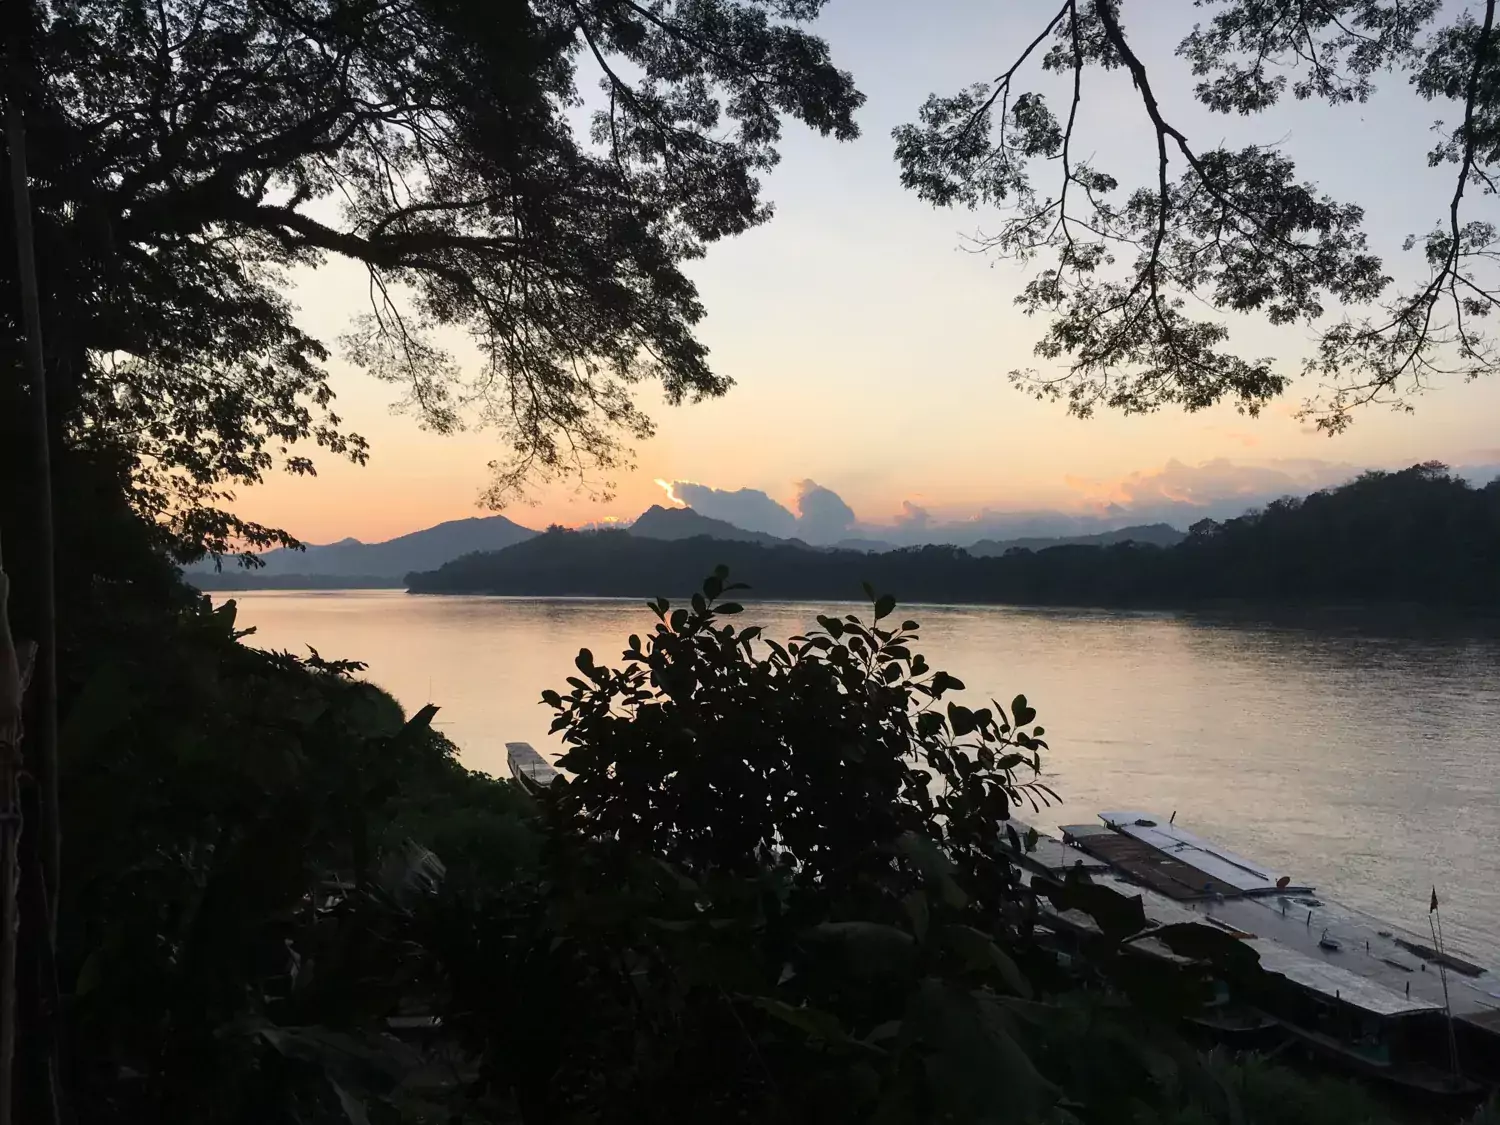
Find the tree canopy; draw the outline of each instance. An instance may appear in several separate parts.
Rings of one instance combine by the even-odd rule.
[[[446,430],[470,420],[498,428],[509,453],[496,461],[495,500],[542,474],[607,472],[651,426],[630,388],[655,379],[671,404],[725,391],[693,329],[705,311],[682,266],[715,240],[744,231],[771,216],[757,178],[774,164],[784,117],[847,140],[862,96],[803,25],[823,0],[40,0],[28,43],[27,110],[50,379],[70,445],[103,449],[126,476],[136,507],[171,528],[181,550],[287,541],[284,533],[238,521],[226,508],[232,490],[277,467],[312,473],[309,444],[362,461],[367,444],[340,423],[324,365],[330,345],[302,329],[286,292],[286,271],[343,257],[367,272],[371,308],[342,342],[354,363],[399,385],[422,422]],[[0,265],[4,348],[19,349],[9,234]],[[462,365],[443,341],[444,330],[466,332],[482,362]]]
[[[1500,357],[1488,321],[1500,298],[1492,202],[1500,150],[1500,92],[1494,0],[1460,6],[1433,0],[1199,0],[1207,20],[1186,27],[1177,51],[1197,80],[1189,94],[1145,66],[1127,22],[1148,6],[1117,0],[1066,0],[1037,16],[1036,35],[1003,61],[998,79],[926,101],[918,122],[894,131],[903,184],[933,204],[1001,207],[1004,221],[983,247],[1040,267],[1015,300],[1026,312],[1049,322],[1034,352],[1056,370],[1013,372],[1013,381],[1083,417],[1101,406],[1135,414],[1174,404],[1194,411],[1226,400],[1252,415],[1291,386],[1295,364],[1248,354],[1231,340],[1225,314],[1254,314],[1276,324],[1308,324],[1315,340],[1300,362],[1302,375],[1319,386],[1302,408],[1326,432],[1343,431],[1356,407],[1376,401],[1406,408],[1411,396],[1438,378],[1470,379],[1493,372]],[[1440,116],[1426,164],[1452,169],[1452,191],[1414,221],[1405,249],[1420,252],[1412,284],[1401,283],[1369,244],[1363,206],[1326,195],[1302,175],[1282,144],[1206,145],[1183,127],[1185,101],[1222,115],[1259,115],[1289,98],[1341,107],[1363,104],[1386,76],[1401,79]],[[1080,109],[1101,69],[1127,72],[1149,131],[1153,175],[1138,187],[1125,184],[1090,155],[1095,142],[1081,134]],[[1049,98],[1036,84],[1063,92]]]

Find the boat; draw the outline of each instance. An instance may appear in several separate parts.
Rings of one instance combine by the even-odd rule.
[[[1186,1022],[1190,1030],[1197,1030],[1212,1043],[1240,1050],[1263,1049],[1285,1040],[1284,1031],[1279,1021],[1251,1007],[1234,1007],[1223,1011],[1207,1010],[1202,1014],[1186,1017]]]
[[[512,777],[525,788],[533,792],[537,792],[547,787],[559,776],[559,772],[527,742],[508,742],[506,746],[508,764]]]
[[[1237,984],[1238,993],[1193,1018],[1201,1029],[1230,1037],[1240,1028],[1260,1034],[1270,1020],[1309,1051],[1344,1069],[1422,1094],[1465,1099],[1487,1085],[1500,1086],[1500,975],[1467,957],[1427,945],[1416,935],[1346,907],[1307,884],[1178,827],[1174,818],[1135,811],[1101,812],[1099,825],[1063,825],[1061,851],[1047,850],[1054,873],[1066,867],[1067,854],[1081,852],[1095,862],[1091,880],[1140,898],[1147,920],[1158,925],[1187,922],[1211,925],[1245,943],[1256,953],[1262,970],[1254,985]],[[1057,916],[1057,927],[1086,935],[1089,920]]]

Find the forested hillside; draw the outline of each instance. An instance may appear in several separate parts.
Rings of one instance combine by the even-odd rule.
[[[857,598],[863,581],[898,592],[906,601],[1119,605],[1184,605],[1232,600],[1324,604],[1409,602],[1469,606],[1500,606],[1500,481],[1476,489],[1440,464],[1421,464],[1399,472],[1370,472],[1343,486],[1298,499],[1285,499],[1227,522],[1200,521],[1179,545],[1168,547],[1128,543],[1102,547],[1068,545],[982,558],[949,546],[926,546],[871,554],[851,551],[809,552],[795,547],[697,538],[671,542],[636,538],[620,532],[574,532],[559,528],[504,551],[467,556],[432,572],[408,576],[412,592],[569,596],[647,596],[691,592],[702,574],[722,563],[750,583],[754,597],[827,600]]]

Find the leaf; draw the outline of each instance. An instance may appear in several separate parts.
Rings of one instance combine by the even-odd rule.
[[[1120,941],[1145,929],[1147,924],[1141,897],[1122,894],[1108,887],[1087,881],[1083,878],[1070,876],[1063,884],[1041,884],[1043,892],[1058,910],[1080,909],[1097,923],[1105,937],[1113,941]]]
[[[369,1125],[369,1119],[363,1101],[355,1097],[331,1076],[326,1076],[350,1125]]]
[[[875,1043],[896,1037],[901,1033],[903,1024],[901,1020],[890,1020],[882,1023],[873,1028],[865,1037],[866,1042]]]
[[[541,699],[544,704],[559,710],[562,706],[562,701],[560,695],[554,690],[548,689],[541,692]]]
[[[1032,994],[1031,986],[1011,957],[1002,950],[989,936],[970,926],[950,923],[941,927],[938,933],[939,941],[963,958],[970,970],[995,973],[1012,993],[1028,1000]]]
[[[586,648],[581,648],[575,660],[575,666],[586,675],[591,675],[595,666],[591,651]]]
[[[973,732],[977,727],[975,716],[969,708],[950,702],[947,709],[949,721],[955,736],[962,736]]]
[[[918,630],[921,627],[917,621],[908,619],[902,622],[900,627],[902,632],[910,632]]]
[[[896,839],[895,849],[912,862],[927,883],[937,885],[941,900],[947,905],[960,910],[968,904],[968,896],[952,877],[953,863],[929,838],[908,830]]]
[[[909,966],[915,960],[916,942],[912,935],[894,926],[866,921],[824,922],[811,928],[804,936],[810,940],[843,943],[850,969],[856,976],[869,977],[884,975]]]
[[[874,589],[868,581],[861,581],[861,587],[868,600],[874,603],[877,599]]]
[[[1036,717],[1036,712],[1028,704],[1025,695],[1017,695],[1013,700],[1011,710],[1014,722],[1017,727],[1025,726],[1031,724]]]
[[[924,1061],[937,1112],[923,1116],[925,1120],[984,1122],[1004,1120],[1031,1121],[1041,1119],[1057,1097],[1057,1089],[1045,1080],[1006,1027],[1002,1008],[982,1001],[969,991],[930,977],[921,983],[908,1010],[907,1021],[914,1035],[931,1048]]]
[[[716,607],[716,612],[728,615],[738,614],[743,612],[744,608],[742,604],[734,602],[725,602]]]
[[[889,615],[895,610],[897,603],[893,595],[886,594],[876,599],[874,607],[874,618],[878,621]]]
[[[844,1029],[837,1017],[830,1013],[804,1005],[793,1006],[775,998],[765,997],[749,997],[751,1004],[776,1019],[803,1032],[810,1038],[834,1044],[853,1046],[866,1050],[879,1051],[872,1043],[854,1039]]]
[[[929,924],[930,914],[926,894],[920,890],[915,890],[903,897],[902,904],[912,924],[912,931],[918,943],[925,943]]]

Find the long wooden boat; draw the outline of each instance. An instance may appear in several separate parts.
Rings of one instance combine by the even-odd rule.
[[[1093,880],[1140,897],[1148,919],[1159,924],[1191,921],[1215,926],[1255,950],[1262,970],[1255,994],[1233,996],[1234,1022],[1257,1023],[1245,1010],[1261,1011],[1327,1061],[1360,1074],[1421,1093],[1462,1098],[1487,1085],[1500,1085],[1500,975],[1465,956],[1430,947],[1418,935],[1365,915],[1319,893],[1315,888],[1176,826],[1174,818],[1132,811],[1100,813],[1101,825],[1064,825],[1062,846],[1108,868]],[[1206,1029],[1232,1033],[1223,1013],[1206,1013]]]
[[[535,792],[548,786],[559,776],[558,771],[527,742],[508,742],[506,746],[508,765],[513,778],[526,788]]]

